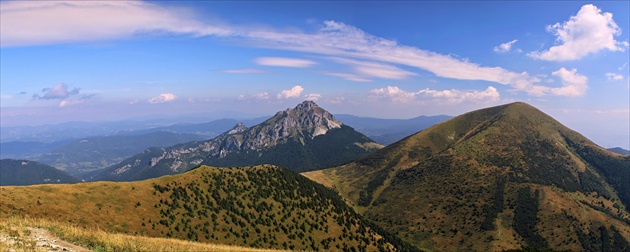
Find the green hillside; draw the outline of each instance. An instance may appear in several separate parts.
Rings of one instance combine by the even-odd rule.
[[[25,160],[3,159],[0,162],[0,186],[13,185],[23,185],[46,184],[55,184],[76,183],[80,181],[80,180],[68,174],[53,167],[33,161]]]
[[[253,167],[228,169],[201,167],[183,174],[133,182],[97,182],[68,185],[52,185],[21,187],[0,187],[0,213],[3,219],[12,216],[26,216],[72,223],[81,227],[96,227],[106,231],[146,236],[175,238],[217,244],[235,245],[247,247],[300,250],[386,251],[390,250],[409,251],[414,248],[363,219],[341,200],[335,192],[288,170],[268,165]]]
[[[467,113],[429,128],[349,164],[327,170],[305,173],[307,177],[333,186],[367,218],[407,241],[427,249],[439,251],[473,250],[480,251],[495,251],[526,248],[586,251],[608,248],[618,251],[629,250],[630,232],[630,220],[627,208],[630,204],[630,159],[601,148],[579,134],[565,127],[551,117],[524,103],[513,103]]]

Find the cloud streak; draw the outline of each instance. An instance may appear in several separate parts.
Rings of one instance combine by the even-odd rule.
[[[270,72],[261,69],[251,68],[243,68],[241,69],[233,69],[217,70],[216,72],[226,73],[235,74],[265,74]]]
[[[231,29],[224,26],[217,26],[205,23],[189,18],[192,14],[141,1],[13,1],[0,3],[0,28],[1,32],[0,43],[1,47],[12,46],[39,45],[86,41],[121,39],[148,34],[190,34],[196,36],[216,35],[221,36],[233,34]]]
[[[375,89],[369,91],[373,98],[386,98],[396,103],[410,103],[422,101],[436,101],[449,104],[458,104],[466,102],[475,103],[487,103],[498,102],[500,99],[500,95],[496,88],[489,86],[486,90],[480,91],[468,91],[452,89],[448,90],[438,90],[426,89],[415,92],[410,92],[403,90],[396,86],[389,86],[385,88]]]
[[[516,39],[509,42],[503,43],[499,45],[494,47],[494,52],[501,53],[505,53],[510,52],[513,44],[519,41],[517,40]]]
[[[268,66],[286,67],[301,68],[306,68],[317,64],[316,62],[309,60],[292,58],[274,57],[263,57],[254,59],[254,62],[259,65]]]

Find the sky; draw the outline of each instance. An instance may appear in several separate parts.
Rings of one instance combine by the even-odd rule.
[[[269,115],[311,99],[330,112],[382,118],[410,118],[422,115],[457,115],[477,109],[519,101],[531,104],[604,147],[630,147],[630,96],[629,65],[630,1],[581,2],[577,1],[395,1],[343,2],[241,1],[1,1],[0,8],[0,126],[40,125],[74,121],[105,121],[195,115],[209,121],[218,117],[249,117]]]

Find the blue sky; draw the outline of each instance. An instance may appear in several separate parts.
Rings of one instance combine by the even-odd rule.
[[[383,118],[404,118],[441,114],[456,115],[472,110],[517,101],[528,102],[605,147],[630,147],[629,20],[629,1],[589,2],[566,1],[400,2],[275,2],[153,1],[149,2],[43,1],[2,1],[0,19],[1,126],[34,125],[72,121],[114,120],[197,114],[219,117],[244,117],[269,115],[310,98],[331,112]]]

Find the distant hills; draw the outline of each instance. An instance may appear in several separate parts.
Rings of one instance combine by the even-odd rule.
[[[238,124],[234,128],[215,138],[207,141],[195,142],[178,145],[167,148],[151,148],[120,163],[106,169],[104,173],[96,177],[97,180],[129,181],[156,177],[164,175],[180,173],[203,164],[215,166],[242,166],[262,164],[272,164],[284,167],[298,172],[325,168],[344,163],[355,159],[382,147],[367,137],[346,126],[312,101],[305,101],[294,108],[279,112],[274,116],[255,126],[248,128],[242,124]]]
[[[74,176],[84,179],[89,179],[92,174],[102,169],[117,163],[150,147],[164,147],[186,142],[205,139],[201,135],[183,134],[159,131],[138,135],[120,135],[82,138],[74,140],[68,140],[60,142],[49,143],[33,142],[9,142],[1,144],[1,154],[2,158],[13,158],[34,160],[54,167],[64,171]]]
[[[333,187],[363,215],[388,231],[419,247],[435,251],[458,251],[462,250],[493,251],[516,249],[546,249],[580,251],[628,251],[630,238],[630,156],[619,156],[599,147],[578,133],[567,128],[544,113],[525,103],[514,103],[467,113],[438,124],[348,164],[326,170],[304,173],[308,178]]]
[[[141,135],[113,136],[84,138],[70,142],[34,159],[38,161],[55,167],[75,176],[88,180],[90,175],[125,159],[150,147],[164,147],[186,142],[204,139],[200,136],[191,134],[180,134],[161,131]]]
[[[443,115],[431,116],[421,116],[409,119],[386,119],[354,116],[345,114],[339,114],[334,116],[347,125],[352,127],[356,130],[369,137],[378,143],[385,146],[400,140],[419,131],[446,120],[452,118],[452,116]]]
[[[168,237],[210,243],[262,248],[319,251],[416,251],[416,248],[372,224],[356,213],[333,191],[288,170],[268,165],[253,167],[228,169],[222,168],[201,167],[183,174],[127,183],[109,182],[98,182],[69,185],[41,185],[25,187],[3,187],[0,191],[0,216],[25,216],[48,219],[70,223],[74,226],[153,237]]]
[[[0,162],[0,186],[19,185],[48,184],[57,184],[76,183],[80,181],[79,179],[75,178],[68,174],[53,167],[33,161],[8,159],[2,159]]]
[[[628,150],[618,147],[614,147],[616,148],[610,148],[607,150],[623,155],[630,155],[630,150]]]

